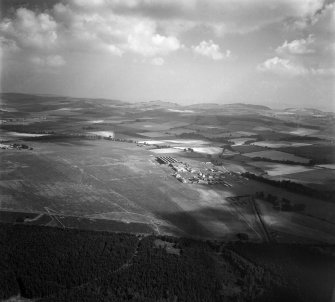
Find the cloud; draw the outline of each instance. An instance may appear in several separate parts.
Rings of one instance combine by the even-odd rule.
[[[287,20],[286,25],[289,29],[296,30],[308,30],[313,32],[319,33],[325,30],[333,32],[335,31],[335,3],[324,3],[320,9],[316,10],[314,14],[310,14],[298,16],[295,18],[291,18]]]
[[[53,8],[43,13],[36,13],[31,10],[23,8],[18,9],[12,18],[7,18],[0,23],[0,32],[7,45],[16,44],[19,48],[33,51],[42,52],[48,51],[52,53],[54,49],[75,51],[80,52],[102,52],[113,55],[122,56],[125,52],[129,52],[147,57],[160,56],[164,56],[181,48],[182,45],[177,37],[158,31],[156,21],[146,18],[142,18],[134,16],[121,16],[111,12],[108,14],[77,9],[79,4],[86,7],[104,7],[108,1],[100,0],[91,1],[77,0],[70,5],[61,3],[56,4]]]
[[[294,76],[299,75],[303,75],[307,73],[307,69],[303,67],[293,63],[288,59],[283,59],[278,57],[274,57],[272,58],[267,60],[261,64],[257,65],[257,70],[263,72],[269,72],[282,75]]]
[[[208,57],[214,60],[221,60],[225,58],[230,58],[231,56],[231,51],[227,49],[225,53],[221,53],[219,45],[215,44],[212,40],[207,41],[209,42],[203,41],[198,45],[196,46],[191,47],[196,54]]]
[[[148,56],[163,55],[178,50],[181,46],[180,42],[176,37],[170,36],[164,36],[157,33],[156,32],[155,24],[152,22],[141,22],[135,25],[127,35],[127,44],[125,48],[127,48],[132,51],[140,54],[144,56]]]
[[[322,67],[314,68],[310,67],[310,68],[305,67],[300,64],[293,62],[290,60],[277,57],[272,57],[274,58],[269,59],[262,63],[257,66],[257,70],[261,72],[266,72],[275,74],[283,76],[304,76],[308,75],[317,76],[335,76],[335,68],[320,68]]]
[[[157,21],[167,20],[171,23],[182,20],[184,22],[194,22],[194,26],[200,23],[211,25],[215,28],[223,32],[235,32],[243,33],[253,31],[269,24],[277,23],[281,23],[289,19],[306,18],[310,18],[323,8],[324,4],[323,0],[252,0],[188,0],[161,0],[157,1],[145,0],[73,0],[69,2],[78,9],[85,11],[91,11],[102,13],[114,13],[119,15],[132,16],[138,16]]]
[[[306,39],[294,40],[290,42],[286,40],[281,47],[280,45],[275,51],[279,54],[289,54],[298,55],[314,53],[316,49],[310,48],[313,44],[314,44],[315,40],[313,35],[310,34]]]
[[[152,64],[157,66],[161,66],[165,63],[164,59],[160,57],[155,57],[157,58],[153,58],[151,61]]]
[[[42,13],[38,14],[30,10],[24,8],[20,8],[16,10],[15,18],[12,19],[6,18],[0,23],[0,32],[3,37],[16,43],[18,47],[33,49],[50,49],[55,47],[58,38],[57,31],[57,24],[53,18],[47,13]]]

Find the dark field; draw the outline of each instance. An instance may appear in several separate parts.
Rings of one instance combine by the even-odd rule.
[[[317,145],[308,146],[300,147],[290,147],[280,148],[281,151],[291,153],[295,155],[312,159],[316,164],[321,164],[334,163],[335,161],[335,146],[333,145],[326,145],[322,144],[322,145],[317,144]]]

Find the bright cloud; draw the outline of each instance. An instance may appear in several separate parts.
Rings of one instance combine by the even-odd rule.
[[[300,76],[304,75],[323,76],[331,76],[335,75],[335,68],[311,68],[313,67],[308,68],[301,65],[290,60],[277,57],[272,58],[267,60],[261,64],[257,65],[257,70],[261,72],[268,72],[280,75],[287,76]]]
[[[315,41],[313,35],[309,35],[306,39],[294,40],[290,42],[286,41],[283,44],[283,45],[277,48],[276,51],[279,54],[292,54],[296,55],[314,53],[316,49],[311,48]]]
[[[28,9],[22,8],[18,9],[13,19],[8,18],[0,23],[0,32],[3,36],[2,41],[3,45],[5,40],[7,45],[16,45],[20,48],[24,49],[47,50],[51,52],[56,48],[68,49],[82,52],[99,51],[103,51],[110,54],[120,56],[127,51],[144,56],[166,55],[181,48],[181,43],[175,36],[162,34],[157,32],[157,25],[155,21],[141,18],[135,18],[119,16],[111,13],[107,15],[94,13],[75,11],[73,7],[59,3],[54,6],[53,10],[43,13],[38,14]],[[97,1],[96,5],[103,4],[103,1]],[[93,1],[90,5],[94,5]]]
[[[42,13],[38,14],[30,10],[23,8],[19,8],[16,12],[14,19],[5,18],[0,24],[0,32],[7,40],[11,40],[16,43],[19,47],[37,49],[50,49],[55,47],[58,38],[57,31],[57,23],[48,13]]]
[[[258,66],[257,69],[262,72],[270,72],[282,75],[294,76],[299,75],[303,75],[307,73],[307,69],[303,67],[293,63],[290,60],[277,57],[273,57],[273,58],[267,60]]]
[[[178,39],[172,36],[164,36],[156,33],[155,24],[152,22],[141,22],[133,27],[127,37],[127,41],[128,43],[126,47],[133,52],[138,53],[144,56],[148,56],[163,55],[178,50],[181,46],[181,45]]]
[[[202,41],[199,45],[191,47],[196,54],[208,57],[214,60],[221,60],[225,58],[230,58],[231,56],[231,52],[230,50],[226,50],[225,54],[221,52],[219,45],[215,44],[212,40],[208,41]]]

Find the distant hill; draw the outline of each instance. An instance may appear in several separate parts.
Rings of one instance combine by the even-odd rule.
[[[249,104],[241,103],[231,103],[233,104],[228,104],[225,106],[234,107],[238,107],[250,109],[263,110],[271,110],[271,108],[266,106],[260,105]]]
[[[187,108],[198,109],[205,109],[209,110],[214,109],[234,109],[253,110],[270,110],[272,109],[266,106],[249,104],[241,103],[222,104],[214,103],[198,103],[200,104],[195,104],[187,106],[186,105]]]
[[[135,103],[137,105],[141,105],[145,107],[165,108],[173,108],[181,106],[179,104],[167,101],[155,100],[157,101],[151,101]]]
[[[273,109],[265,105],[242,103],[241,102],[228,104],[212,103],[199,103],[188,105],[184,105],[169,101],[156,100],[152,101],[134,102],[127,102],[115,99],[78,97],[71,97],[59,95],[41,94],[32,94],[7,92],[5,93],[0,93],[1,105],[14,105],[19,107],[26,105],[33,111],[45,110],[49,109],[54,110],[59,106],[63,107],[66,105],[71,108],[80,107],[100,107],[113,105],[118,106],[127,106],[131,108],[142,108],[146,110],[170,109],[195,110],[214,111],[218,110],[221,111],[225,110],[229,114],[241,113],[244,114],[258,114],[261,110],[265,115]],[[329,112],[325,112],[321,110],[312,108],[297,108],[292,107],[280,111],[286,113],[310,116],[327,115],[332,115],[335,113]]]
[[[283,110],[286,112],[290,112],[303,115],[310,115],[321,114],[325,114],[325,112],[318,109],[310,108],[287,108]]]

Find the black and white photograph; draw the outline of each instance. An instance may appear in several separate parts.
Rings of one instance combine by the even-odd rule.
[[[335,302],[335,0],[0,0],[0,302]]]

